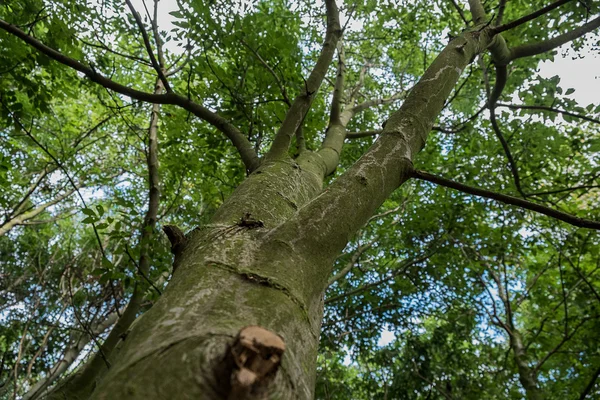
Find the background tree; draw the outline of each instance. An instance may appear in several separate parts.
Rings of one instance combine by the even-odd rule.
[[[600,356],[597,339],[599,308],[598,129],[600,106],[576,103],[557,77],[546,79],[536,73],[540,61],[552,59],[562,44],[576,57],[598,50],[599,5],[595,2],[516,3],[503,1],[362,3],[260,1],[255,3],[228,1],[178,3],[168,22],[158,4],[109,1],[71,4],[33,0],[0,4],[1,206],[0,244],[2,265],[1,392],[5,398],[169,398],[312,398],[491,398],[593,398],[599,394]],[[393,339],[383,344],[382,332]]]

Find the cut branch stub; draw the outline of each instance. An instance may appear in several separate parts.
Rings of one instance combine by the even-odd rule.
[[[174,273],[178,265],[180,258],[180,256],[186,246],[188,241],[183,232],[177,226],[173,225],[164,225],[162,229],[167,236],[171,244],[171,251],[175,257],[173,265],[173,273]]]
[[[185,234],[177,226],[173,225],[164,225],[163,228],[164,233],[166,234],[171,244],[171,252],[175,255],[180,254],[187,241]]]
[[[234,343],[231,347],[231,355],[235,364],[231,376],[231,391],[228,399],[249,399],[262,398],[266,393],[269,385],[273,380],[281,362],[281,358],[285,349],[285,344],[282,338],[277,334],[259,326],[248,326],[241,329]]]

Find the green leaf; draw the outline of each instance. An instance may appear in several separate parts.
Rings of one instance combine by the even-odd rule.
[[[86,208],[81,209],[82,213],[88,216],[92,217],[96,217],[96,214],[92,209]]]
[[[108,258],[104,257],[102,259],[102,266],[110,270],[111,269],[113,268],[113,264],[112,263]]]

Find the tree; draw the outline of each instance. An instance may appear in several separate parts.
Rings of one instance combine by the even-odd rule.
[[[598,392],[598,344],[591,333],[598,329],[598,190],[598,106],[582,107],[562,94],[558,78],[545,79],[534,74],[540,61],[554,57],[557,48],[570,42],[576,54],[593,47],[600,21],[598,3],[559,0],[548,5],[499,2],[419,2],[408,4],[347,3],[340,10],[334,0],[325,0],[323,6],[300,2],[227,2],[178,4],[170,31],[160,30],[158,0],[141,12],[128,0],[85,4],[27,1],[0,5],[2,73],[12,78],[0,82],[4,146],[3,161],[3,190],[16,195],[1,204],[6,216],[2,256],[5,263],[8,326],[3,331],[3,353],[14,355],[4,387],[27,398],[180,398],[313,398],[336,398],[351,386],[353,398],[479,398],[589,396]],[[406,336],[389,347],[375,346],[377,329],[386,323]],[[94,343],[93,356],[51,388],[50,384],[80,355],[89,341]],[[57,184],[47,200],[33,192],[52,173]],[[13,229],[45,212],[44,224]],[[355,364],[344,365],[344,346],[353,347]],[[156,232],[159,219],[170,246]],[[169,274],[168,247],[174,256],[171,280]],[[86,193],[82,187],[100,187],[100,194]],[[86,218],[66,213],[76,206]],[[501,385],[479,371],[494,372]],[[26,207],[38,213],[24,219]]]

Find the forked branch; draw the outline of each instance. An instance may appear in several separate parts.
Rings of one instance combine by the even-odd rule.
[[[157,60],[154,54],[150,41],[149,37],[139,14],[135,9],[132,4],[130,0],[126,0],[127,5],[131,12],[142,35],[145,47],[151,61],[153,67],[157,73],[161,81],[167,92],[173,92],[164,73],[163,66]],[[153,19],[152,23],[153,29],[156,22]],[[158,35],[155,39],[158,45],[159,41]],[[160,49],[160,45],[156,46]],[[156,17],[156,10],[155,15]]]
[[[287,113],[275,137],[272,145],[266,156],[268,158],[275,159],[281,157],[287,153],[293,136],[304,119],[311,106],[315,96],[326,74],[333,59],[337,44],[342,35],[339,19],[339,12],[335,0],[325,0],[327,12],[327,29],[323,46],[318,59],[310,75],[304,82],[304,87],[295,99]]]

